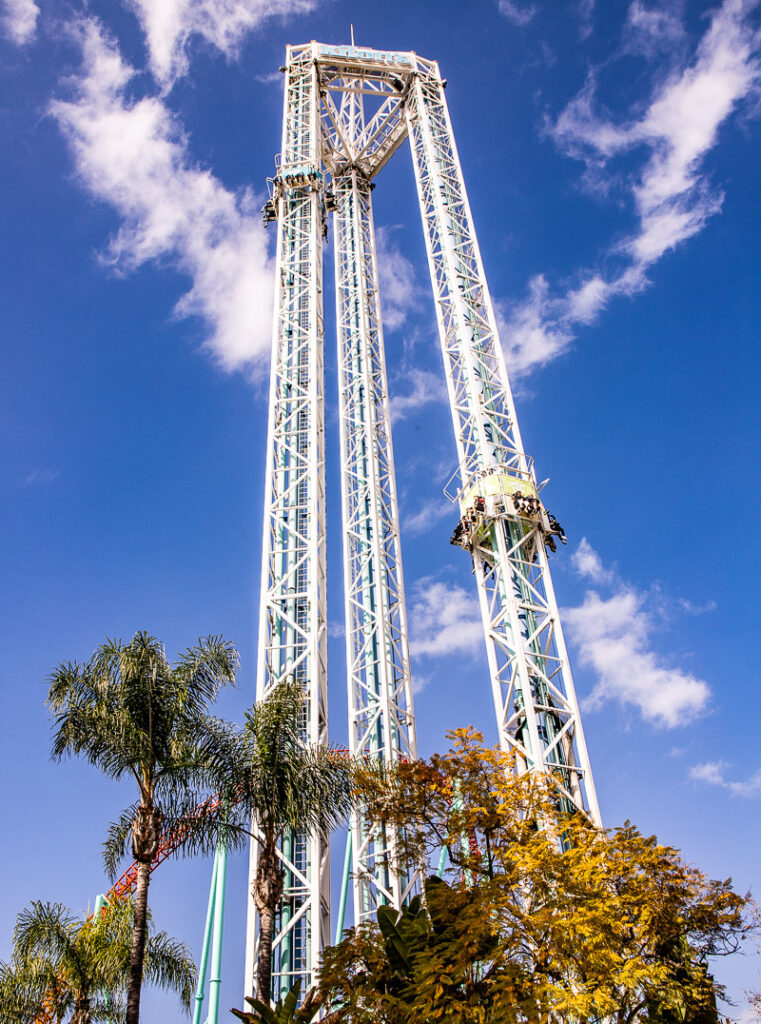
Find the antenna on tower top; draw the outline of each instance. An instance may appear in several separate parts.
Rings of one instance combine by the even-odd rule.
[[[354,28],[353,24],[350,24],[351,42],[352,47],[356,46],[355,45]]]

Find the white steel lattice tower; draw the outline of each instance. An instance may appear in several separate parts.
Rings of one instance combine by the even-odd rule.
[[[394,473],[369,181],[354,167],[335,177],[335,238],[343,506],[343,526],[350,745],[353,754],[390,762],[416,754],[398,518]],[[371,917],[380,901],[400,906],[412,883],[392,868],[396,861],[396,838],[392,830],[374,827],[361,810],[355,812],[351,826],[352,871],[354,879],[354,920],[358,923]]]
[[[524,451],[437,63],[410,54],[312,43],[287,50],[282,152],[264,218],[277,223],[277,252],[261,590],[257,700],[283,679],[297,678],[305,692],[304,743],[327,743],[327,706],[322,251],[328,211],[333,211],[339,372],[344,574],[350,743],[353,754],[390,761],[417,756],[396,494],[371,199],[372,181],[407,136],[410,140],[458,455],[456,495],[460,518],[451,541],[470,552],[478,588],[500,744],[515,754],[517,769],[550,772],[566,802],[599,821],[599,812],[546,554],[563,532],[541,502],[531,459]],[[330,901],[327,838],[297,833],[285,836],[280,852],[287,879],[273,946],[273,994],[279,994],[299,978],[310,985],[329,934]],[[344,886],[353,881],[355,923],[370,917],[380,903],[402,904],[417,879],[395,856],[397,836],[376,826],[360,808],[352,819]],[[252,991],[257,937],[256,911],[251,900],[246,953],[247,994]],[[257,844],[252,842],[251,871],[256,870]],[[344,890],[338,917],[343,924]]]
[[[305,691],[305,743],[327,744],[327,658],[323,366],[322,253],[324,218],[317,69],[313,62],[295,61],[289,64],[285,101],[281,161],[276,201],[278,229],[260,607],[257,701],[265,697],[272,687],[287,679],[298,679]],[[288,988],[300,976],[309,982],[317,963],[317,954],[329,937],[329,850],[325,836],[295,833],[285,837],[281,852],[286,876],[273,949],[273,990]],[[256,948],[255,911],[250,885],[246,953],[246,992],[251,995]],[[251,878],[255,873],[258,844],[251,842]]]

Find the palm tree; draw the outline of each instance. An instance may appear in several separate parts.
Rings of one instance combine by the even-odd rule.
[[[287,830],[327,833],[348,815],[351,803],[353,764],[330,748],[305,746],[303,738],[304,716],[304,692],[297,683],[286,682],[278,685],[247,715],[243,730],[219,721],[206,749],[206,760],[214,761],[217,784],[225,804],[226,842],[238,846],[251,832],[251,821],[257,828],[256,836],[260,844],[253,895],[259,914],[259,944],[256,970],[257,998],[268,1005],[271,997],[272,947],[276,912],[283,893],[284,870],[278,855],[278,844]]]
[[[204,768],[200,745],[210,721],[206,710],[223,685],[234,682],[238,656],[233,645],[215,636],[199,639],[197,646],[187,649],[172,666],[167,661],[163,645],[147,632],[137,632],[128,643],[106,639],[86,664],[61,663],[51,675],[48,703],[55,716],[53,755],[56,760],[70,754],[80,755],[114,779],[133,777],[138,787],[138,798],[111,827],[104,854],[107,870],[113,876],[129,845],[138,869],[126,999],[126,1024],[138,1024],[148,917],[148,894],[151,861],[158,850],[162,829],[173,829],[195,802],[193,790],[204,782]],[[208,829],[197,842],[184,844],[185,854],[208,844]]]
[[[51,975],[45,964],[31,959],[21,964],[13,960],[9,963],[0,961],[0,1020],[5,1024],[30,1024],[35,1021],[52,1018],[59,1024],[62,1018],[63,1012],[59,991],[55,977]]]
[[[123,1018],[124,1010],[121,999],[127,987],[135,907],[131,900],[117,900],[86,921],[75,919],[63,905],[35,901],[19,915],[14,933],[13,953],[11,964],[0,964],[0,1019],[5,1024],[30,1024],[39,1019],[62,1021],[67,1014],[70,1024],[85,1024]],[[161,933],[149,933],[145,948],[144,975],[147,981],[177,992],[185,1009],[190,1008],[197,971],[187,946]]]

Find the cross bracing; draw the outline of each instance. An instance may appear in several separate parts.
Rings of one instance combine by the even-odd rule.
[[[282,148],[264,217],[278,224],[260,613],[257,700],[283,679],[298,679],[304,690],[304,743],[328,743],[327,707],[322,252],[329,212],[333,215],[339,376],[345,617],[350,747],[354,755],[390,763],[417,754],[395,478],[371,197],[374,179],[406,138],[410,142],[458,458],[453,497],[458,520],[452,541],[470,553],[479,597],[499,741],[515,758],[516,771],[537,770],[551,774],[563,800],[599,821],[599,811],[546,553],[565,535],[541,502],[531,459],[525,455],[438,65],[415,54],[311,43],[287,48]],[[280,853],[287,882],[273,947],[273,995],[280,994],[298,980],[311,985],[329,932],[330,900],[327,837],[296,833],[285,836]],[[339,919],[342,927],[346,890],[351,882],[355,923],[371,918],[382,902],[399,906],[416,886],[416,870],[398,858],[399,837],[357,808],[351,822]],[[246,961],[247,992],[251,992],[257,940],[256,910],[250,903]],[[256,867],[257,843],[252,842],[252,872]]]
[[[416,756],[416,749],[397,504],[369,181],[355,167],[334,179],[336,280],[343,503],[343,520],[350,749],[354,755],[389,762]],[[351,827],[354,915],[357,924],[371,918],[380,903],[402,904],[416,878],[413,870],[407,875],[398,867],[397,838],[392,829],[374,825],[360,807],[353,815]],[[355,97],[350,96],[347,106],[353,106]]]
[[[323,368],[322,253],[324,214],[316,68],[313,63],[294,61],[289,64],[285,94],[279,193],[276,200],[278,229],[260,607],[257,700],[265,697],[271,688],[286,679],[299,680],[305,692],[304,743],[327,744],[327,657]],[[273,985],[276,991],[290,988],[296,979],[312,980],[317,955],[329,936],[329,850],[327,837],[296,832],[285,837],[280,851],[286,877],[273,948]],[[255,906],[249,894],[246,970],[246,994],[252,994],[257,939]],[[251,845],[252,877],[256,869],[258,843]]]

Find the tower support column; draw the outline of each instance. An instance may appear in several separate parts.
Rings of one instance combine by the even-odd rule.
[[[354,166],[334,179],[335,268],[338,339],[346,644],[350,747],[353,756],[387,764],[417,757],[395,476],[371,199],[371,184]],[[380,903],[400,907],[415,883],[417,875],[399,862],[397,830],[372,823],[361,807],[352,816],[352,862],[355,925],[372,920]]]
[[[322,251],[325,212],[324,207],[317,68],[309,53],[291,54],[289,47],[285,93],[282,150],[272,198],[277,217],[277,240],[258,650],[257,700],[263,700],[274,686],[286,680],[297,680],[304,692],[303,741],[307,745],[328,743],[327,686],[327,615],[326,602]],[[273,944],[273,995],[277,996],[301,979],[304,992],[313,982],[322,947],[329,941],[329,837],[297,831],[286,835],[279,851],[285,872],[285,886]],[[258,842],[251,845],[246,956],[246,995],[253,994],[259,920],[251,893],[258,857]]]
[[[501,748],[514,753],[517,770],[542,770],[553,777],[565,801],[599,820],[599,812],[570,668],[544,547],[552,523],[541,503],[531,460],[524,453],[492,306],[438,67],[419,68],[407,96],[405,107],[459,462],[458,505],[461,519],[453,540],[471,552],[478,591]]]

